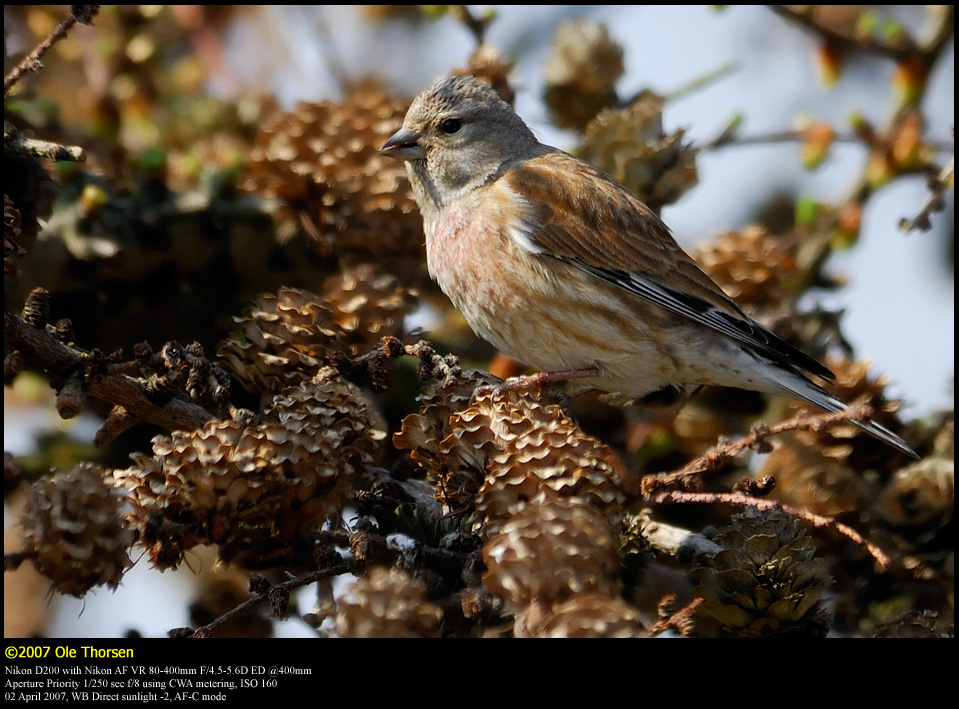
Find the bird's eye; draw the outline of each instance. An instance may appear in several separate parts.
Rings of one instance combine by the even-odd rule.
[[[455,118],[446,118],[440,124],[440,130],[447,135],[452,135],[459,131],[462,125],[462,120]]]

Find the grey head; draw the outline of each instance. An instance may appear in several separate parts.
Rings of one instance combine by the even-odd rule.
[[[508,104],[489,86],[471,76],[457,76],[442,79],[421,93],[411,104],[402,127],[381,148],[380,153],[407,161],[407,167],[421,210],[441,207],[457,196],[496,178],[512,165],[549,149],[540,144],[530,129]]]

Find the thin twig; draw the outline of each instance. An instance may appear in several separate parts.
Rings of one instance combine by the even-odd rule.
[[[86,162],[86,152],[80,146],[67,146],[38,139],[26,138],[14,129],[5,125],[4,132],[4,151],[9,151],[51,159],[56,162]]]
[[[730,61],[724,64],[702,76],[692,80],[687,83],[672,90],[663,97],[666,102],[672,102],[731,74],[739,70],[741,65],[737,62]]]
[[[474,36],[478,44],[483,44],[488,27],[494,17],[493,11],[488,12],[484,17],[477,17],[473,15],[467,5],[450,5],[447,10],[451,15],[465,26]]]
[[[930,190],[916,216],[912,218],[902,218],[898,226],[905,234],[916,230],[928,231],[932,228],[931,217],[933,213],[941,211],[945,208],[944,194],[947,190],[954,173],[954,158],[953,156],[939,174],[933,177],[929,186]]]
[[[753,506],[760,510],[778,510],[808,522],[816,527],[833,529],[867,550],[883,570],[888,569],[892,562],[890,558],[876,545],[870,542],[854,529],[830,517],[819,515],[804,509],[796,508],[774,500],[753,497],[739,493],[730,493],[667,491],[656,494],[651,501],[656,504],[679,504],[683,503],[710,504],[723,503],[744,506]]]
[[[649,633],[654,636],[670,630],[674,630],[685,636],[689,635],[694,625],[695,609],[704,602],[704,598],[695,598],[686,606],[676,611],[670,611],[668,617],[661,617],[654,625],[649,628]],[[660,603],[660,611],[665,610],[664,605],[666,604]],[[667,601],[673,601],[675,597],[669,597]]]
[[[87,395],[122,407],[142,421],[150,422],[167,430],[194,430],[215,417],[203,407],[177,396],[159,405],[152,403],[144,386],[137,380],[125,374],[114,372],[108,363],[101,371],[91,372],[83,379]],[[63,381],[76,371],[84,369],[92,357],[59,341],[44,328],[31,326],[15,314],[4,312],[4,339],[7,346],[18,350],[29,369],[47,373],[53,381]]]
[[[800,142],[807,140],[807,132],[802,129],[796,130],[774,131],[768,133],[742,136],[737,133],[741,120],[736,119],[716,137],[699,146],[700,152],[725,148],[755,145],[770,145],[779,143]],[[874,147],[860,135],[852,134],[836,134],[831,139],[831,143],[852,145],[859,144],[869,147]],[[954,150],[954,144],[949,142],[928,140],[923,142],[941,152],[948,152]]]
[[[642,480],[641,490],[646,497],[660,489],[684,486],[689,479],[720,468],[726,465],[733,457],[750,448],[762,449],[768,446],[767,439],[785,432],[799,430],[819,431],[840,422],[867,419],[871,413],[867,406],[855,407],[836,413],[825,413],[810,415],[804,412],[788,420],[772,426],[762,424],[754,426],[750,434],[736,441],[719,443],[703,455],[689,463],[679,470],[671,473],[647,476]]]
[[[217,629],[230,621],[247,613],[261,603],[269,602],[276,591],[284,591],[288,592],[311,584],[326,578],[340,575],[349,572],[349,566],[344,564],[324,569],[277,584],[271,586],[266,590],[255,595],[246,601],[207,624],[193,630],[190,637],[199,638],[207,638],[212,637]]]
[[[820,23],[814,14],[817,5],[801,6],[806,9],[794,9],[794,6],[772,5],[770,9],[785,19],[801,25],[811,30],[825,40],[840,45],[867,51],[898,60],[910,58],[922,53],[923,49],[910,37],[902,32],[889,41],[883,41],[872,36],[855,33],[845,33]]]
[[[100,10],[100,5],[72,5],[70,16],[61,21],[48,37],[44,40],[11,71],[4,79],[4,91],[5,97],[27,71],[38,71],[42,66],[40,59],[56,42],[63,38],[72,27],[78,22],[89,25]]]

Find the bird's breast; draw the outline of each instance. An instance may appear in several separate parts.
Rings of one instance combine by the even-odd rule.
[[[491,208],[475,209],[462,205],[445,208],[436,220],[426,220],[428,266],[432,277],[464,316],[476,334],[503,351],[543,371],[615,366],[639,360],[655,367],[669,360],[657,351],[656,341],[644,336],[647,323],[666,316],[662,311],[645,318],[635,308],[642,305],[629,295],[602,282],[578,268],[546,254],[531,252],[510,236],[511,230],[530,233],[510,221],[511,213]],[[658,371],[649,378],[657,381],[662,377]],[[632,374],[643,376],[633,367]]]

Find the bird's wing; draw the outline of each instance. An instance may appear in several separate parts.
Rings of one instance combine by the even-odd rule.
[[[749,318],[676,243],[667,226],[651,210],[617,181],[574,157],[560,151],[550,151],[508,169],[493,187],[513,193],[501,197],[525,201],[523,225],[510,233],[516,243],[529,252],[564,260],[607,282],[752,347],[769,358],[831,380],[835,378],[831,371]]]

